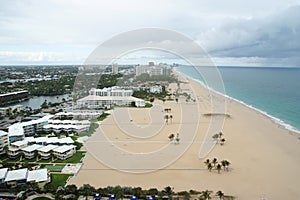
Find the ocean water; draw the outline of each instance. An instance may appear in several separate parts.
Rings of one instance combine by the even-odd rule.
[[[264,67],[217,67],[222,77],[225,89],[225,94],[247,105],[256,109],[272,118],[276,122],[284,126],[288,129],[296,131],[299,133],[300,127],[300,68],[286,68]],[[192,78],[203,82],[201,75],[197,72],[195,68],[190,66],[178,66],[176,70]],[[218,90],[218,89],[212,86],[212,88]]]

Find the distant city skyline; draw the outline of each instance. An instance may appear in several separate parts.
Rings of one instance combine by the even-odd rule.
[[[276,1],[266,0],[262,1],[256,0],[246,2],[235,0],[219,1],[215,0],[209,1],[160,1],[141,2],[136,0],[124,1],[71,1],[47,0],[40,4],[36,1],[30,0],[23,1],[0,1],[0,65],[83,64],[88,55],[101,43],[120,33],[141,28],[154,27],[171,30],[181,33],[191,38],[207,51],[216,65],[231,66],[300,66],[299,54],[300,50],[300,0],[280,0]],[[185,61],[171,54],[159,52],[142,51],[131,53],[117,59],[118,64],[134,64],[138,63],[145,64],[149,61],[186,64]]]

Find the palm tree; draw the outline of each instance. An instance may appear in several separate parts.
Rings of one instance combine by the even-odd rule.
[[[226,160],[225,163],[226,161],[226,169],[228,172],[229,168],[228,167],[231,163],[230,162]]]
[[[171,142],[174,138],[176,136],[174,134],[170,134],[168,137]]]
[[[222,132],[219,132],[219,138],[222,138],[223,134]]]
[[[212,161],[212,162],[214,166],[218,163],[217,158],[214,158]]]
[[[202,191],[200,196],[199,199],[200,200],[207,200],[211,199],[211,195],[210,197],[211,192],[207,190],[203,191]]]
[[[210,164],[210,160],[208,159],[204,162],[206,165]]]
[[[223,168],[225,172],[226,164],[226,160],[222,160],[221,163],[221,164],[223,167]]]
[[[168,122],[169,116],[167,115],[166,114],[164,118],[166,119],[166,124],[168,124]]]
[[[179,145],[180,137],[179,139],[179,134],[178,132],[175,139],[177,145],[178,143]]]
[[[219,174],[221,169],[222,168],[220,164],[217,164],[216,168],[218,171]]]
[[[172,122],[173,116],[171,114],[169,117],[171,121],[172,124]]]
[[[220,141],[220,145],[224,145],[225,141],[226,141],[225,138],[222,138]]]
[[[211,171],[213,167],[211,163],[208,163],[207,166],[208,170]]]
[[[221,191],[217,191],[216,193],[216,197],[217,196],[221,199],[225,198],[224,197],[224,193]]]

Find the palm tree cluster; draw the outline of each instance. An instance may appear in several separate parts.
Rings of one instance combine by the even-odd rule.
[[[179,133],[176,134],[176,136],[175,138],[175,133],[174,135],[173,133],[168,136],[168,137],[170,141],[174,141],[175,144],[179,144],[180,138],[179,137]]]
[[[224,145],[225,141],[226,141],[224,137],[223,138],[223,133],[221,132],[218,133],[213,135],[212,138],[218,143],[216,144]]]
[[[168,113],[171,112],[171,108],[165,108],[164,111]]]
[[[168,124],[169,119],[170,119],[172,123],[173,116],[171,115],[165,115],[164,118],[166,120],[166,124]]]
[[[210,162],[210,159],[207,159],[204,163],[207,167],[208,170],[211,171],[214,169],[218,171],[219,174],[223,166],[224,171],[229,171],[229,168],[228,168],[231,163],[230,162],[226,160],[222,160],[221,162],[218,162],[217,158],[213,158]]]
[[[212,198],[211,196],[213,193],[213,191],[206,190],[201,192],[200,193],[199,200],[208,200]],[[216,192],[215,195],[216,196],[220,198],[218,199],[224,199],[225,195],[222,191],[221,192],[220,190]]]

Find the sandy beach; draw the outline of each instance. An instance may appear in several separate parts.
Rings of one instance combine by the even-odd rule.
[[[233,100],[226,99],[226,112],[231,117],[219,116],[206,116],[202,114],[212,113],[211,97],[221,104],[224,103],[224,97],[211,93],[197,82],[180,75],[183,81],[180,85],[180,89],[189,94],[196,102],[191,101],[187,102],[184,96],[180,97],[178,103],[174,101],[155,101],[152,108],[117,108],[113,110],[111,115],[101,123],[95,134],[94,133],[84,145],[88,152],[83,161],[83,165],[78,174],[71,178],[68,183],[79,186],[88,183],[96,187],[102,187],[119,185],[124,186],[138,186],[144,188],[157,188],[162,189],[167,186],[171,186],[176,191],[188,190],[192,189],[201,191],[206,189],[215,191],[222,190],[225,194],[232,195],[240,199],[300,199],[299,181],[300,177],[299,169],[300,161],[300,144],[299,135],[283,128],[264,115]],[[222,170],[219,175],[217,171],[209,172],[203,162],[207,159],[217,158],[219,160],[227,159],[231,163],[229,172]],[[226,140],[224,145],[215,144],[211,136],[222,131]],[[179,133],[180,142],[176,145],[167,138],[171,133],[175,134]],[[177,84],[171,84],[169,87],[172,92],[177,89]],[[172,115],[168,122],[164,119],[164,115]],[[171,108],[171,112],[165,112],[164,108]]]

